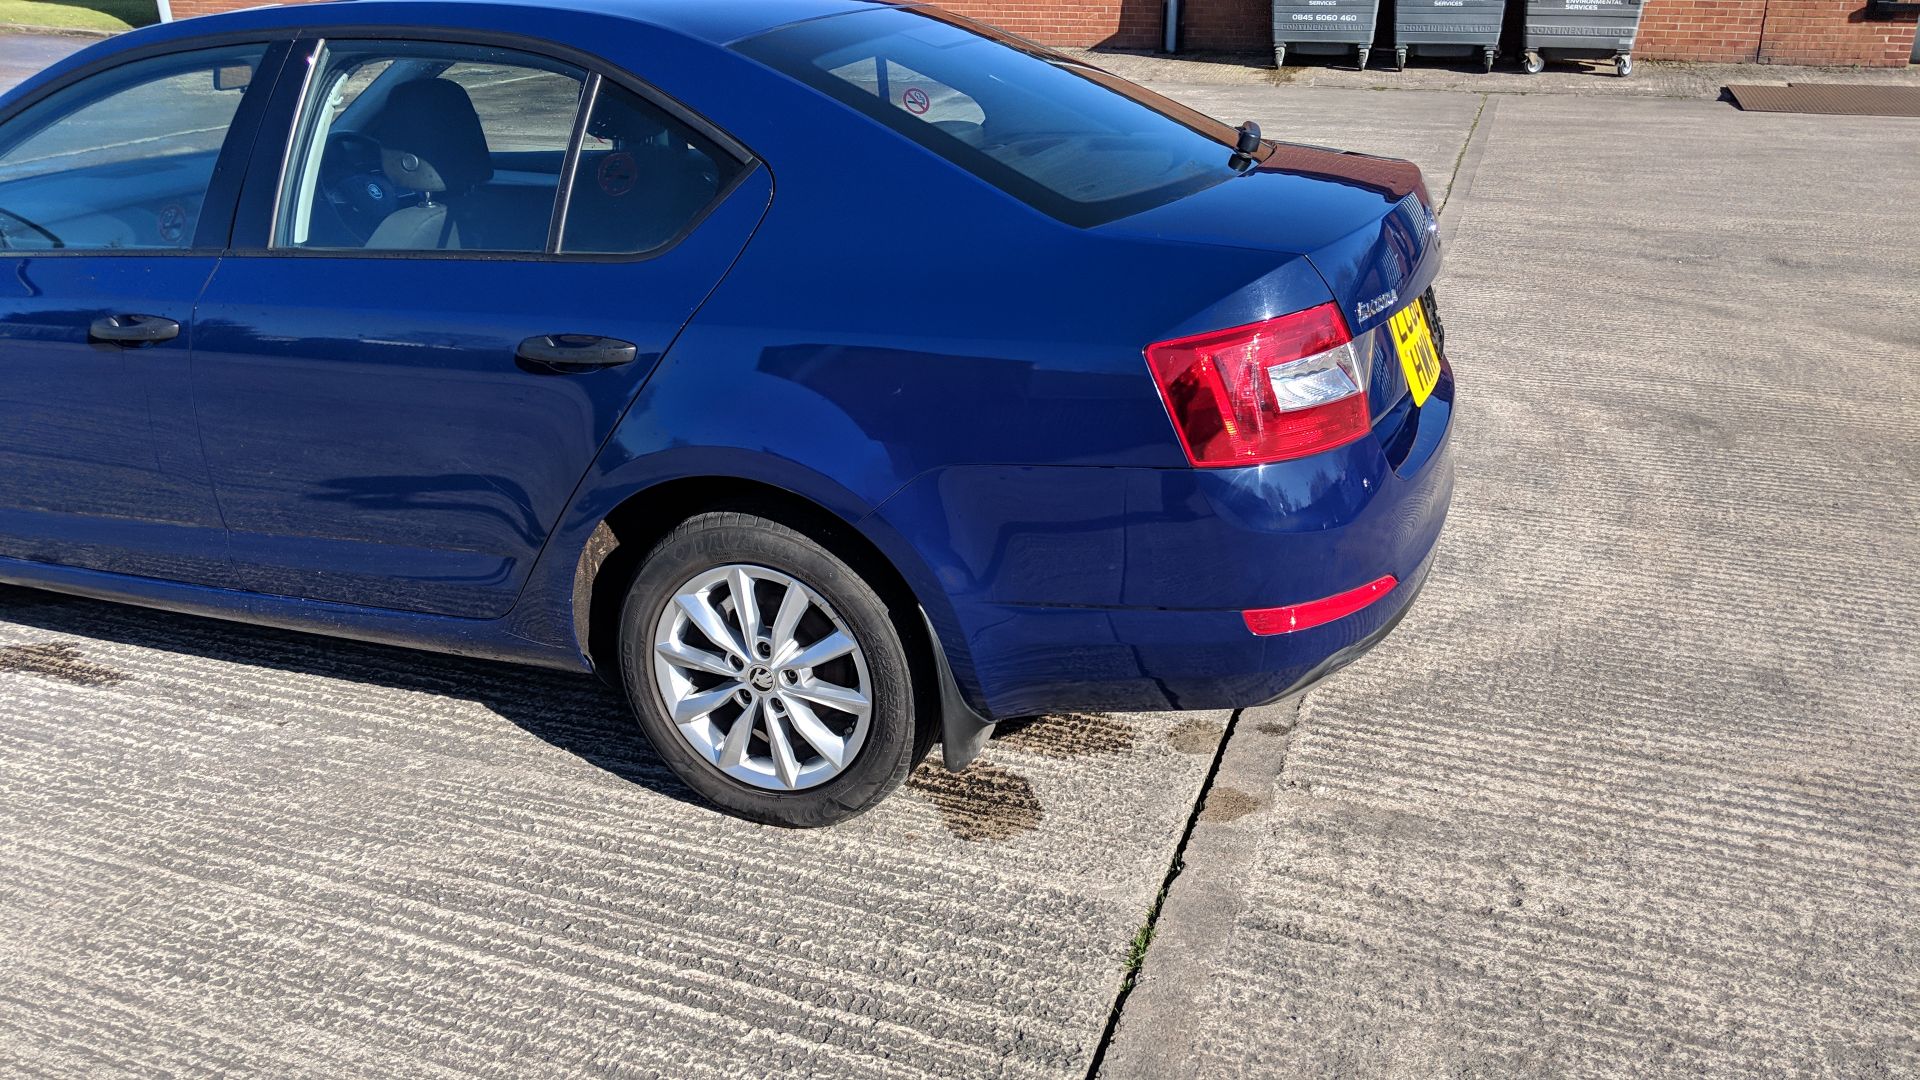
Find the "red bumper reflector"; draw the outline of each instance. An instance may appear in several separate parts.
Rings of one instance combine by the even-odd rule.
[[[1291,606],[1243,612],[1249,631],[1260,636],[1272,636],[1300,631],[1323,625],[1361,610],[1387,594],[1397,586],[1397,579],[1390,574],[1361,587],[1331,597]]]

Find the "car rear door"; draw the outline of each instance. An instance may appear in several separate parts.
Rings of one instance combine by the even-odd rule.
[[[0,557],[203,584],[224,582],[227,568],[222,524],[202,462],[190,396],[188,362],[195,331],[192,308],[227,242],[236,196],[258,122],[287,46],[265,41],[217,45],[183,44],[82,70],[30,98],[0,125],[0,393]]]
[[[386,39],[310,41],[312,76],[277,96],[270,114],[291,133],[291,147],[258,154],[242,200],[235,247],[201,298],[193,380],[209,467],[225,513],[237,581],[253,591],[451,616],[489,619],[507,612],[569,497],[655,365],[752,236],[772,195],[769,176],[737,145],[625,77],[605,77],[581,59],[548,47]]]

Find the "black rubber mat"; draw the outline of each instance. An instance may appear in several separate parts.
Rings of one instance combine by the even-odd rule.
[[[1729,85],[1726,89],[1737,105],[1745,111],[1856,115],[1920,117],[1920,86],[1893,86],[1815,83],[1810,84],[1762,85]]]

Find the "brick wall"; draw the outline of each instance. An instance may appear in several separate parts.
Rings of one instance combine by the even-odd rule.
[[[1768,0],[1758,56],[1761,63],[1894,66],[1908,64],[1916,31],[1916,16],[1908,13],[1896,21],[1866,19],[1863,0]]]
[[[1162,47],[1164,0],[947,0],[940,6],[1034,40],[1053,45],[1094,46],[1134,49],[1156,49]]]
[[[1909,14],[1893,20],[1867,19],[1865,0],[1649,0],[1635,52],[1645,58],[1792,64],[1898,66],[1907,64],[1914,41],[1916,17]]]
[[[1266,52],[1272,50],[1272,0],[1184,0],[1181,22],[1182,48],[1195,50]]]
[[[1164,44],[1164,0],[940,0],[941,6],[1046,44],[1159,50]],[[1183,0],[1181,41],[1185,49],[1234,52],[1266,51],[1271,48],[1272,0]]]
[[[1916,16],[1909,13],[1891,21],[1865,18],[1867,0],[1648,0],[1635,55],[1650,59],[1793,64],[1899,66],[1907,64],[1915,38]],[[948,8],[1048,44],[1158,50],[1163,42],[1164,0],[944,0]],[[1264,52],[1271,47],[1271,5],[1269,0],[1183,0],[1182,48],[1207,51]],[[252,6],[260,0],[172,0],[176,18]]]
[[[219,13],[248,7],[259,6],[261,0],[172,0],[170,7],[174,17],[180,19],[200,15]],[[282,2],[300,2],[300,0],[282,0]]]
[[[1636,56],[1650,59],[1681,59],[1716,62],[1754,62],[1758,55],[1766,0],[1650,0],[1642,16],[1642,25],[1634,47]]]

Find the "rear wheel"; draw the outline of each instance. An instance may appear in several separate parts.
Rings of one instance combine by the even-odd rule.
[[[663,539],[636,574],[623,608],[620,644],[622,679],[644,732],[668,765],[691,787],[718,806],[755,821],[791,827],[829,826],[875,805],[901,783],[925,751],[928,740],[919,729],[904,638],[879,595],[851,567],[810,538],[777,522],[745,513],[719,512],[695,516]]]

